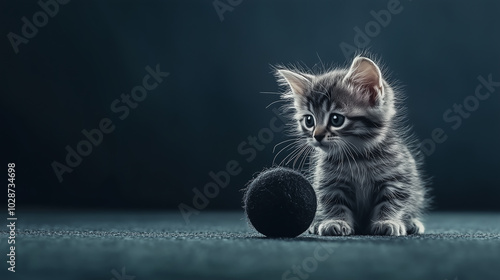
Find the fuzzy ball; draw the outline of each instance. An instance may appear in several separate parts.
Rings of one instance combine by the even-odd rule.
[[[248,219],[253,227],[258,231],[268,237],[295,237],[306,231],[314,219],[317,206],[317,200],[314,189],[305,177],[300,173],[289,168],[275,167],[264,171],[251,181],[244,195],[244,206]]]

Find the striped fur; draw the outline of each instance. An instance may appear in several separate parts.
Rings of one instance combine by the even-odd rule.
[[[311,150],[310,163],[310,174],[319,202],[315,219],[309,232],[321,235],[349,235],[353,234],[402,235],[425,232],[421,217],[427,205],[425,182],[421,173],[421,160],[414,143],[409,136],[408,129],[403,127],[402,109],[399,108],[399,93],[384,80],[378,66],[370,59],[357,56],[349,69],[335,69],[319,75],[315,75],[294,69],[277,68],[276,75],[278,80],[287,90],[281,95],[286,102],[286,110],[291,113],[299,145]],[[344,121],[338,128],[338,119],[344,116]],[[332,120],[335,113],[337,122]]]

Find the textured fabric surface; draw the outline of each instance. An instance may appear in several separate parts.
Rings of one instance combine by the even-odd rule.
[[[305,234],[293,239],[267,239],[249,228],[244,218],[244,212],[223,213],[202,212],[197,216],[193,216],[187,225],[178,212],[100,213],[42,212],[18,213],[16,248],[16,273],[8,272],[5,262],[8,247],[6,226],[0,232],[0,252],[4,259],[0,279],[114,279],[118,280],[187,279],[399,279],[461,279],[500,279],[500,213],[433,213],[426,218],[427,233],[421,236],[395,237],[363,236],[337,237],[321,237]]]

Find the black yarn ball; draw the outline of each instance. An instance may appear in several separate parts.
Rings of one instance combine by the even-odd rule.
[[[305,177],[300,173],[291,169],[282,167],[277,167],[266,170],[261,173],[251,182],[246,190],[244,197],[244,207],[248,218],[252,226],[259,232],[268,237],[295,237],[301,234],[308,229],[314,219],[317,206],[317,200],[314,189]]]

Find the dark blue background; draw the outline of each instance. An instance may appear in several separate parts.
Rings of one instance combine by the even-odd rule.
[[[238,145],[268,126],[277,105],[265,108],[279,97],[261,92],[275,92],[279,90],[271,71],[271,65],[299,62],[309,68],[319,64],[345,66],[352,57],[345,57],[339,46],[343,42],[354,45],[355,27],[361,28],[374,19],[370,12],[385,9],[390,1],[245,1],[224,13],[221,21],[211,1],[73,1],[59,7],[59,11],[28,43],[20,45],[16,55],[6,35],[11,32],[21,35],[22,17],[31,18],[40,8],[35,1],[4,1],[0,4],[2,40],[2,89],[0,108],[2,131],[2,161],[16,163],[18,207],[149,208],[177,208],[180,203],[192,206],[193,188],[202,189],[210,181],[209,172],[223,170],[229,161],[236,160],[242,169],[217,196],[209,201],[208,209],[240,208],[242,194],[240,190],[253,174],[272,164],[274,145],[288,138],[280,132],[248,163],[249,154],[238,153]],[[426,172],[433,177],[434,208],[440,210],[500,210],[500,146],[500,86],[455,130],[443,118],[443,113],[474,93],[480,75],[486,77],[491,74],[494,81],[500,81],[500,22],[498,1],[415,1],[400,1],[401,12],[392,15],[390,22],[371,38],[367,48],[382,60],[392,80],[400,83],[406,93],[409,121],[420,139],[430,138],[433,129],[442,128],[448,137],[426,160]],[[66,144],[74,148],[84,137],[80,130],[97,128],[100,119],[109,117],[116,127],[72,172],[63,175],[63,182],[59,182],[51,166],[54,161],[64,163]],[[141,83],[147,66],[157,65],[170,75],[121,121],[110,109],[111,102]]]

